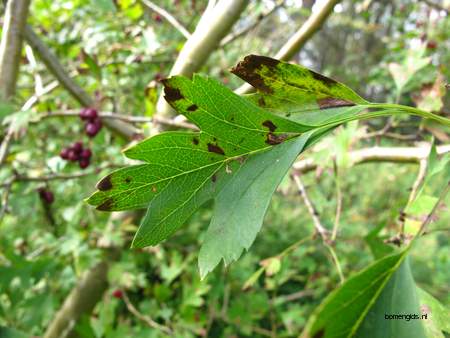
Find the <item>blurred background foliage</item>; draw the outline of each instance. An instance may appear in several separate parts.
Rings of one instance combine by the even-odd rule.
[[[110,287],[92,313],[76,324],[80,337],[162,337],[164,333],[152,328],[131,312],[119,291],[124,292],[138,311],[171,328],[178,337],[292,337],[298,335],[312,311],[339,283],[339,277],[326,249],[318,238],[301,241],[314,233],[312,221],[297,191],[287,176],[274,196],[262,230],[251,249],[237,262],[226,268],[222,266],[200,282],[196,261],[199,247],[211,215],[210,205],[206,205],[171,239],[154,248],[131,250],[129,245],[138,225],[130,218],[108,225],[109,214],[97,212],[83,202],[99,179],[113,167],[124,165],[125,160],[121,153],[127,142],[103,128],[97,137],[89,139],[83,134],[83,125],[76,117],[43,119],[37,123],[31,122],[37,113],[83,108],[60,86],[43,96],[27,114],[30,124],[24,123],[20,138],[11,145],[8,166],[0,168],[0,182],[5,182],[16,172],[37,176],[80,173],[79,167],[58,157],[60,150],[78,140],[86,144],[93,150],[91,165],[80,178],[30,182],[16,182],[11,188],[0,228],[0,325],[15,328],[30,335],[41,336],[66,297],[84,271],[102,259],[104,253],[97,240],[103,238],[123,248],[111,266],[108,276]],[[343,0],[321,29],[292,60],[343,82],[368,99],[409,105],[428,104],[428,109],[448,116],[450,95],[431,89],[436,81],[446,82],[450,75],[450,21],[446,12],[432,7],[424,1]],[[28,22],[56,54],[63,65],[81,86],[95,97],[96,105],[103,111],[151,117],[155,110],[155,99],[162,86],[157,80],[166,77],[186,39],[162,17],[135,0],[33,0]],[[368,265],[374,258],[365,236],[378,227],[387,238],[397,232],[399,214],[406,204],[418,170],[416,164],[372,163],[352,166],[347,156],[350,150],[374,146],[412,146],[429,141],[433,133],[437,144],[449,143],[449,132],[413,117],[397,117],[393,119],[378,119],[342,127],[303,156],[318,161],[320,168],[304,176],[304,182],[325,226],[332,227],[337,209],[336,184],[338,179],[342,195],[342,210],[336,250],[346,277]],[[265,1],[252,1],[232,30],[238,32],[251,25],[275,6],[280,6],[246,34],[217,49],[200,71],[234,89],[243,82],[227,71],[247,54],[273,55],[315,9],[315,1]],[[445,304],[450,305],[449,242],[448,228],[444,231],[432,231],[421,240],[420,249],[413,252],[413,271],[417,284]],[[43,63],[32,63],[24,51],[16,100],[23,103],[34,94],[36,74],[46,84],[55,81]],[[157,2],[192,32],[207,4],[204,0],[162,0]],[[409,137],[364,137],[387,124],[391,124],[391,132]],[[450,213],[445,208],[430,229],[442,229],[450,225]],[[54,203],[45,205],[36,190],[42,186],[54,193]],[[400,88],[397,79],[412,69],[411,79]],[[276,256],[295,242],[293,249],[283,257]],[[430,103],[422,98],[431,92]],[[437,182],[434,188],[438,189],[446,182]],[[148,135],[150,125],[142,125]]]

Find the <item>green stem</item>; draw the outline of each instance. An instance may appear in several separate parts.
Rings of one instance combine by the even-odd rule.
[[[430,112],[424,111],[413,107],[396,104],[376,103],[368,104],[368,108],[373,108],[390,109],[415,115],[434,120],[450,128],[450,119],[434,114]]]

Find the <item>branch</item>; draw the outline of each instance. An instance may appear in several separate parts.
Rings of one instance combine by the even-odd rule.
[[[443,11],[447,13],[447,14],[450,13],[450,9],[443,6],[442,5],[430,0],[423,0],[423,2],[427,4],[429,6],[440,11]]]
[[[323,24],[332,12],[334,7],[340,0],[327,0],[317,11],[312,13],[312,14],[308,19],[300,28],[281,48],[273,58],[285,61],[289,61],[306,43],[322,26]],[[253,91],[253,87],[249,84],[246,83],[234,91],[240,95]]]
[[[33,31],[30,26],[26,26],[24,33],[26,41],[40,57],[49,70],[61,84],[81,105],[86,107],[95,105],[95,103],[88,93],[73,80],[66,72],[56,56],[41,40]],[[121,121],[113,120],[105,120],[104,122],[105,126],[122,136],[128,139],[132,139],[141,134],[141,131],[130,125]]]
[[[170,75],[184,75],[189,77],[203,66],[209,57],[219,44],[222,39],[230,30],[233,25],[239,18],[241,14],[248,4],[249,0],[220,0],[216,6],[204,12],[194,32],[184,45],[174,65],[171,70]],[[161,95],[158,101],[157,108],[157,112],[158,116],[167,117],[173,114],[172,109]]]
[[[152,10],[163,17],[175,28],[187,39],[189,39],[191,35],[185,27],[179,22],[169,13],[167,11],[148,0],[141,0],[141,3],[145,6],[151,10]]]
[[[56,315],[47,329],[43,337],[46,338],[56,338],[67,337],[83,314],[91,312],[101,297],[108,286],[107,280],[108,264],[106,261],[102,261],[86,272],[82,278],[66,299],[63,305]]]
[[[427,159],[429,148],[424,146],[423,146],[421,147],[376,147],[366,148],[350,152],[348,155],[351,163],[355,165],[368,162],[383,162],[414,163],[418,163],[423,159]],[[319,164],[309,157],[308,159],[298,161],[293,165],[293,169],[301,173],[312,171],[318,168]],[[440,155],[450,152],[450,144],[446,145],[437,146],[437,153]]]
[[[8,100],[12,98],[15,93],[16,85],[21,57],[22,44],[23,36],[23,32],[26,22],[30,0],[9,0],[6,5],[2,35],[0,46],[0,98]]]
[[[292,177],[297,186],[298,190],[303,199],[308,211],[310,214],[314,224],[316,231],[321,235],[322,241],[325,246],[329,251],[332,257],[332,261],[336,267],[340,280],[340,283],[343,284],[345,280],[341,267],[339,260],[332,246],[332,243],[328,237],[328,230],[322,225],[318,214],[314,205],[307,194],[306,189],[298,174],[294,174]]]
[[[152,117],[147,117],[127,115],[110,112],[99,112],[98,115],[104,120],[116,120],[125,122],[133,124],[140,123],[151,123],[164,125],[172,127],[194,130],[197,131],[198,129],[195,125],[188,122],[182,121],[177,121],[176,119],[172,119],[164,117],[160,117],[156,116]],[[79,117],[79,110],[68,110],[61,112],[54,112],[42,114],[38,116],[38,120],[43,119],[57,117]]]
[[[171,335],[172,331],[167,327],[156,322],[151,318],[148,316],[144,315],[138,311],[134,305],[131,302],[127,294],[124,290],[122,290],[123,300],[128,310],[137,318],[145,323],[150,327],[156,329],[157,329],[167,334]]]

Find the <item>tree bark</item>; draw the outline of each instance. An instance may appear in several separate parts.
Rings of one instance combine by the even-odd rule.
[[[107,279],[108,265],[108,261],[102,261],[96,265],[85,273],[74,289],[72,290],[45,333],[43,338],[61,338],[74,336],[73,330],[77,322],[83,314],[87,314],[91,313],[93,309],[103,295],[108,286]]]
[[[2,36],[0,44],[0,99],[7,100],[11,99],[15,93],[19,67],[20,63],[23,37],[23,32],[26,22],[30,0],[9,0],[6,4],[6,6]]]
[[[217,47],[222,39],[225,37],[248,4],[249,0],[222,0],[213,8],[205,11],[201,19],[194,32],[185,44],[178,57],[169,75],[181,75],[190,76],[201,68],[211,54]],[[157,104],[157,114],[161,116],[166,117],[173,115],[172,109],[161,95]]]

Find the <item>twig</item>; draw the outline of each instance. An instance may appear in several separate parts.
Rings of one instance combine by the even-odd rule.
[[[294,173],[292,177],[297,186],[298,190],[302,197],[313,221],[316,231],[320,234],[323,243],[330,253],[334,264],[335,265],[340,279],[340,283],[343,284],[345,280],[341,267],[339,260],[333,248],[330,244],[328,236],[328,230],[322,225],[315,207],[312,202],[309,198],[307,194],[306,189],[298,174]]]
[[[313,221],[316,230],[320,235],[324,241],[324,242],[328,241],[328,230],[322,225],[320,220],[319,215],[315,207],[312,203],[307,194],[305,187],[298,174],[294,173],[292,176],[292,178],[296,184],[299,192],[302,197],[309,212]]]
[[[71,76],[67,73],[55,54],[48,48],[34,32],[30,26],[26,26],[24,32],[25,39],[28,43],[39,56],[49,70],[66,90],[82,105],[86,107],[90,106],[94,106],[95,102],[86,91],[73,80]],[[141,131],[137,129],[133,126],[122,121],[114,120],[105,120],[104,123],[109,129],[130,140],[141,134]]]
[[[340,182],[340,176],[339,169],[338,169],[336,161],[334,161],[334,167],[336,186],[336,210],[334,223],[331,238],[332,243],[336,240],[337,236],[338,229],[340,224],[340,219],[342,208],[342,194]]]
[[[122,121],[133,124],[138,123],[155,123],[164,125],[172,127],[182,128],[194,130],[199,130],[196,126],[188,122],[179,121],[165,117],[160,116],[148,117],[127,115],[110,112],[100,112],[99,115],[102,119],[108,120],[109,119]],[[66,110],[66,111],[46,113],[38,116],[38,120],[43,119],[57,117],[79,117],[79,110]]]
[[[144,5],[155,12],[163,17],[175,28],[187,39],[189,39],[191,35],[185,27],[179,22],[168,12],[164,9],[155,4],[151,1],[147,0],[140,0],[143,5]]]
[[[124,290],[120,290],[122,291],[122,298],[127,308],[134,316],[148,325],[148,326],[158,330],[162,331],[167,334],[172,335],[172,330],[167,327],[154,321],[153,319],[139,312],[131,302],[127,294]]]
[[[383,162],[406,163],[419,163],[421,159],[426,159],[429,152],[429,147],[420,146],[418,147],[375,147],[365,148],[349,152],[348,156],[352,165],[354,165],[371,162]],[[300,173],[304,173],[315,170],[319,167],[319,164],[309,157],[308,159],[297,161],[292,168]],[[437,146],[437,151],[438,155],[450,153],[450,144]]]
[[[418,232],[418,234],[423,234],[425,231],[426,226],[432,221],[433,217],[433,216],[436,212],[441,202],[443,201],[450,189],[450,182],[448,182],[446,186],[442,192],[441,193],[433,208],[427,216],[423,223],[422,224]]]

